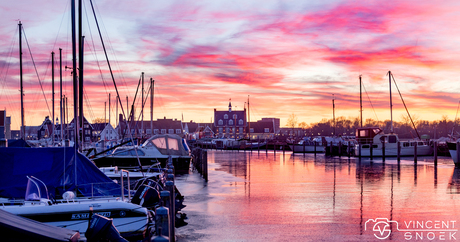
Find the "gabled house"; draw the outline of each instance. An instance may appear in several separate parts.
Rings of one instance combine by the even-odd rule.
[[[246,109],[242,110],[232,110],[231,102],[229,102],[228,110],[222,111],[214,109],[214,130],[217,137],[222,138],[234,138],[238,139],[243,138],[247,135],[246,134],[247,121],[246,116]]]
[[[89,123],[85,117],[83,117],[83,129],[84,133],[83,135],[80,129],[79,132],[79,136],[82,137],[84,142],[91,142],[92,140],[92,133],[94,128],[93,128],[92,124]],[[74,123],[74,119],[72,119],[67,128],[71,130],[74,130],[75,125]],[[70,132],[70,140],[75,140],[73,131]]]
[[[103,129],[99,135],[99,140],[110,141],[117,141],[119,138],[119,136],[117,132],[113,127],[111,124],[107,124],[104,129]]]
[[[52,137],[53,133],[53,124],[51,120],[50,121],[49,116],[46,116],[45,119],[42,124],[38,127],[37,136],[38,139],[48,138]]]

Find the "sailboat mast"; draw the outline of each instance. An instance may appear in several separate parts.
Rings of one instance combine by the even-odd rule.
[[[111,108],[111,102],[110,98],[111,100],[111,95],[109,92],[109,99],[108,100],[109,104],[109,108],[108,113],[109,113],[108,117],[109,115],[109,119],[108,123],[110,124],[111,118],[111,112],[110,114]]]
[[[390,132],[392,133],[394,132],[393,123],[392,107],[393,105],[392,106],[392,101],[391,84],[391,71],[388,71],[389,80],[389,84],[390,98],[390,110],[391,124],[391,128]]]
[[[336,134],[336,129],[335,114],[335,106],[334,93],[333,95],[332,103],[333,105],[333,136],[337,135]]]
[[[248,105],[248,127],[249,141],[251,140],[251,136],[250,125],[250,111],[249,98],[249,94],[248,96],[248,103],[247,101]]]
[[[362,84],[361,75],[359,76],[360,88],[360,124],[361,128],[363,127],[363,123],[362,110]]]
[[[144,107],[144,72],[142,72],[142,86],[141,103],[141,131],[142,129],[141,135],[141,139],[143,139],[144,129],[143,123],[144,119],[143,121],[144,115],[143,116]]]
[[[81,142],[82,146],[85,140],[84,125],[83,104],[83,60],[84,36],[82,36],[82,0],[78,0],[78,25],[79,33],[78,37],[79,43],[79,63],[78,67],[79,73],[78,78],[79,76],[78,91],[78,97],[79,105],[78,103],[79,119],[79,126],[81,129]]]
[[[54,144],[55,130],[55,115],[54,110],[55,112],[55,105],[54,99],[55,95],[54,88],[54,54],[56,53],[52,52],[51,51],[52,61],[52,96],[52,141]]]
[[[63,115],[63,102],[62,85],[62,50],[63,49],[59,48],[60,62],[60,120],[61,124],[60,133],[61,143],[63,140],[63,122],[64,124]]]
[[[153,106],[154,96],[153,98],[154,92],[154,82],[153,78],[150,78],[151,83],[151,87],[150,92],[151,92],[150,99],[150,120],[151,118],[150,122],[151,134],[153,137],[154,132],[153,131]]]
[[[24,118],[23,95],[24,97],[23,90],[23,77],[22,58],[22,24],[20,20],[19,22],[19,50],[20,70],[20,86],[21,106],[21,130],[20,132],[21,138],[25,139],[25,135]]]

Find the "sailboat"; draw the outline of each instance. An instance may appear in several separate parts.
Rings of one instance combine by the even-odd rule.
[[[394,133],[393,126],[392,109],[391,86],[391,81],[392,75],[390,71],[388,72],[390,87],[390,102],[391,124],[391,129],[389,134],[385,134],[383,130],[378,127],[361,127],[356,130],[356,141],[359,143],[355,145],[355,156],[361,156],[368,157],[372,156],[376,157],[387,156],[397,156],[399,151],[399,156],[412,156],[417,155],[422,156],[431,155],[433,151],[432,147],[426,141],[420,140],[401,141],[396,133]]]
[[[130,202],[130,191],[125,192],[124,188],[107,177],[89,160],[77,151],[77,145],[73,147],[41,148],[0,148],[0,154],[2,158],[0,165],[0,209],[4,210],[13,214],[28,218],[51,225],[78,231],[83,237],[88,227],[89,220],[92,214],[98,214],[113,219],[113,223],[121,234],[136,235],[142,235],[147,226],[151,221],[151,213],[146,208]],[[75,0],[71,0],[72,8],[72,33],[74,96],[74,112],[76,123],[78,124],[77,103],[76,49],[75,22]],[[76,145],[78,139],[78,125],[75,126],[74,135]],[[80,58],[80,79],[82,76],[82,62]],[[82,85],[79,89],[82,93]],[[124,195],[128,194],[128,200]]]

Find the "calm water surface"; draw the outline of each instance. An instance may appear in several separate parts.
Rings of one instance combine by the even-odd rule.
[[[459,224],[460,220],[460,170],[454,168],[451,158],[439,159],[439,164],[435,168],[432,158],[418,158],[417,166],[410,158],[405,158],[399,165],[395,159],[385,161],[342,157],[329,158],[321,154],[301,154],[264,152],[208,151],[209,179],[207,183],[195,172],[177,178],[177,186],[185,197],[186,208],[182,211],[188,214],[188,225],[178,229],[176,233],[178,241],[381,241],[377,237],[395,241],[449,241],[460,240]],[[385,227],[377,218],[389,219],[389,227]]]

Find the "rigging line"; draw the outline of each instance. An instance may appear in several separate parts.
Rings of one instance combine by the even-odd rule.
[[[408,110],[406,105],[404,101],[401,93],[397,85],[393,75],[391,72],[389,72],[391,76],[393,79],[395,85],[397,89],[402,101],[408,115],[414,128],[419,139],[421,139],[421,138],[413,121]]]
[[[66,12],[67,14],[67,10],[69,6],[70,1],[67,1],[67,2],[66,6],[64,10],[64,14],[62,14],[61,22],[60,23],[57,33],[53,46],[52,50],[53,48],[53,51],[55,47],[59,36],[59,33],[61,29],[62,25],[65,15]]]
[[[363,90],[364,88],[366,94],[368,98],[372,108],[377,120],[378,123],[379,121],[379,120],[374,108],[368,93],[364,85],[364,83],[362,83],[363,87]]]
[[[102,38],[101,32],[100,29],[94,9],[92,0],[90,0],[90,2],[95,20],[96,24],[104,51],[109,69],[111,74],[112,79],[116,92],[117,96],[120,97],[116,84],[113,74],[108,57],[104,42]],[[126,120],[126,117],[121,100],[121,98],[118,98],[118,99],[122,113]],[[138,163],[139,167],[142,168],[142,166],[138,155],[136,151],[136,156]],[[134,144],[133,138],[131,132],[128,132],[130,138],[133,144]],[[129,123],[128,121],[126,124],[128,130],[130,130]],[[141,168],[141,172],[144,177],[144,173]],[[135,146],[135,149],[137,149],[137,146]]]
[[[111,41],[107,32],[103,19],[102,18],[101,23],[102,27],[104,31],[105,36],[108,40],[108,48],[114,58],[116,67],[118,70],[122,70],[121,66],[120,66],[118,61],[117,56],[111,43]],[[120,75],[123,89],[126,93],[130,93],[127,83],[124,76],[123,77],[123,72],[119,72],[118,75]],[[100,14],[100,12],[97,5],[95,5],[95,7],[98,13]],[[99,29],[99,25],[97,23],[98,29]],[[100,35],[101,35],[101,32],[99,30]],[[94,13],[94,9],[93,7],[93,11]],[[130,108],[128,107],[127,107],[128,109]],[[92,5],[92,0],[91,3]]]
[[[454,121],[453,127],[452,130],[451,135],[452,137],[454,133],[454,129],[457,121],[457,117],[460,105],[460,101],[459,101],[456,114]]]
[[[87,93],[84,89],[83,95],[84,93],[84,100],[86,103],[87,108],[88,106],[88,111],[90,119],[93,120],[95,116],[91,105],[90,100],[88,97]]]
[[[45,101],[46,104],[48,109],[49,114],[51,117],[51,113],[46,97],[43,87],[43,86],[38,73],[34,60],[32,54],[26,35],[24,28],[23,29],[24,37],[26,41],[29,51],[31,57],[35,70],[36,74],[40,84]]]
[[[102,70],[98,59],[97,57],[95,43],[92,33],[91,28],[89,23],[89,19],[88,14],[85,7],[85,13],[87,21],[88,27],[90,34],[91,41],[92,45],[92,50],[90,45],[89,48],[93,54],[94,57],[96,61],[97,67],[98,65],[99,72],[106,94],[108,93],[108,90],[106,82],[103,76]],[[86,39],[85,40],[86,42]]]
[[[143,105],[142,105],[144,108],[147,101],[149,93],[150,92],[147,92],[146,97],[144,99]],[[141,115],[143,111],[141,111],[140,113],[139,111],[139,115],[137,120],[140,120]],[[134,129],[137,129],[138,122],[136,122],[135,125]],[[150,83],[149,89],[147,89],[148,91],[151,87],[151,85]]]
[[[15,35],[16,37],[18,32],[19,26],[16,30],[14,35],[12,35],[12,38],[10,46],[10,50],[2,68],[2,72],[1,70],[0,75],[1,77],[2,75],[3,70],[5,70],[5,74],[1,81],[2,83],[2,87],[0,91],[0,97],[2,96],[1,92],[6,91],[5,86],[7,82],[6,80],[7,78],[11,62],[12,55],[14,47],[16,43],[16,40]],[[8,106],[13,110],[20,110],[15,108],[14,108],[10,99],[9,95],[6,95],[5,93],[6,100],[7,98]],[[13,119],[15,120],[17,125],[19,126],[17,119]],[[5,67],[6,64],[6,69]]]

